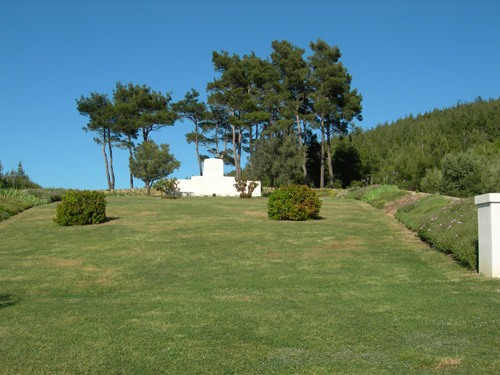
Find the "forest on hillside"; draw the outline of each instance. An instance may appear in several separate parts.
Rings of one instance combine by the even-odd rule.
[[[459,103],[452,108],[438,109],[415,116],[411,115],[391,123],[380,124],[373,129],[366,131],[356,127],[346,136],[341,136],[334,140],[334,163],[337,167],[337,177],[345,187],[353,184],[395,184],[402,188],[432,192],[439,192],[459,196],[467,196],[492,191],[498,191],[500,186],[500,98],[484,100],[479,96],[473,103]]]

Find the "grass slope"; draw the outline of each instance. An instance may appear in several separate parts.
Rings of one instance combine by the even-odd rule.
[[[302,222],[276,222],[266,219],[266,199],[197,198],[170,200],[141,197],[108,197],[107,224],[82,227],[59,227],[53,223],[55,204],[33,208],[0,224],[0,374],[402,374],[485,374],[500,373],[500,318],[500,281],[487,279],[462,268],[445,255],[431,250],[393,219],[360,201],[324,198],[321,220]]]

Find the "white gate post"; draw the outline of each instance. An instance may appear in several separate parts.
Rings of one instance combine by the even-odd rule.
[[[500,278],[500,193],[491,193],[474,197],[478,210],[478,223],[479,245],[478,263],[479,267],[479,273],[489,277]]]

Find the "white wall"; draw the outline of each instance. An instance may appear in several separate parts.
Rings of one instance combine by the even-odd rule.
[[[223,171],[223,160],[219,159],[206,159],[204,162],[203,176],[193,176],[189,179],[178,180],[179,184],[178,186],[180,191],[183,195],[196,196],[211,196],[214,194],[218,196],[239,196],[239,193],[234,186],[236,182],[235,177],[225,177]],[[258,183],[258,187],[254,191],[252,195],[255,196],[261,196],[261,186],[260,181],[254,181]]]

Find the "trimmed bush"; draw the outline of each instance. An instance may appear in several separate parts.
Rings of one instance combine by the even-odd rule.
[[[235,182],[237,183],[233,185],[240,194],[240,198],[244,198],[248,199],[252,197],[252,194],[254,190],[258,187],[258,183],[254,182],[255,181],[248,182],[248,181],[244,179],[240,179]]]
[[[318,217],[322,203],[316,193],[310,188],[304,185],[289,185],[291,186],[282,187],[274,191],[268,198],[268,218],[275,220],[284,220],[301,221],[316,218]]]
[[[63,226],[79,225],[96,224],[104,222],[106,218],[105,212],[106,206],[105,194],[103,192],[93,191],[78,191],[70,190],[63,195],[61,203],[59,203],[56,209],[56,215],[55,222]]]

